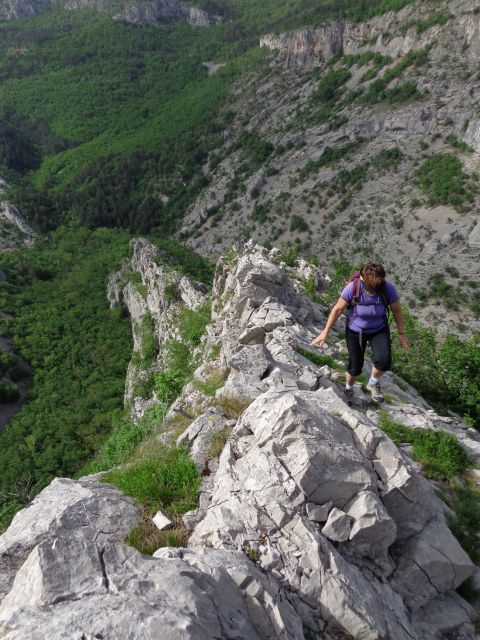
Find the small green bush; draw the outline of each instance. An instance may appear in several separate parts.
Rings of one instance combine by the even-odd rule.
[[[300,216],[296,214],[292,216],[290,226],[290,231],[292,232],[296,231],[305,232],[309,230],[309,226],[307,222]]]
[[[177,283],[171,282],[165,286],[164,293],[164,297],[165,301],[172,302],[180,299],[180,291]]]
[[[344,158],[350,155],[359,148],[363,141],[362,139],[357,139],[356,141],[347,143],[341,146],[332,148],[327,146],[318,160],[309,160],[299,171],[299,181],[302,182],[312,173],[317,172],[319,168],[335,163]]]
[[[401,151],[397,146],[382,150],[372,161],[372,164],[376,167],[385,171],[393,169],[397,167],[404,157]]]
[[[168,405],[172,403],[179,394],[185,382],[185,376],[183,372],[176,370],[167,370],[165,371],[159,372],[154,375],[155,380],[154,383],[155,390],[158,397],[161,402]]]
[[[274,146],[269,142],[262,139],[256,134],[249,132],[244,129],[240,134],[235,145],[236,149],[241,148],[247,152],[254,164],[256,166],[264,163],[274,150]]]
[[[212,405],[221,408],[228,419],[238,419],[248,407],[252,401],[242,398],[237,398],[235,397],[222,395],[220,398],[215,398]]]
[[[184,309],[180,312],[179,319],[179,328],[183,339],[195,346],[199,345],[205,330],[206,325],[211,321],[211,307],[210,300],[194,310],[190,309]]]
[[[408,30],[415,26],[419,35],[428,29],[434,26],[439,25],[445,25],[452,17],[452,15],[439,12],[434,12],[425,19],[423,20],[412,21],[408,22],[401,26],[399,30],[402,35],[405,35]]]
[[[444,204],[448,204],[454,207],[460,207],[466,203],[472,203],[477,190],[476,185],[471,181],[469,177],[463,170],[460,160],[455,156],[451,154],[436,154],[428,158],[424,163],[416,172],[414,176],[417,182],[428,196],[430,205]]]
[[[474,149],[469,145],[462,141],[457,138],[453,134],[449,134],[445,139],[447,143],[451,146],[460,150],[461,151],[469,153],[473,153]]]
[[[440,431],[428,429],[412,429],[389,418],[387,412],[382,412],[379,423],[380,428],[397,444],[406,443],[412,443],[414,459],[421,463],[426,477],[438,480],[450,480],[454,477],[465,473],[471,462],[466,452],[453,435]]]
[[[125,541],[126,544],[135,548],[143,554],[152,555],[157,550],[162,547],[185,547],[188,539],[188,530],[184,527],[178,527],[165,529],[160,531],[153,522],[151,517],[147,513],[141,523],[130,532]]]
[[[218,458],[222,452],[224,447],[227,442],[232,431],[232,428],[227,427],[219,431],[215,431],[211,433],[209,440],[208,455],[213,458]]]
[[[140,353],[143,364],[150,364],[156,356],[158,352],[158,347],[155,332],[155,328],[153,319],[150,313],[146,313],[143,317],[141,323],[141,348]]]
[[[256,203],[253,210],[251,214],[251,219],[258,223],[263,224],[267,222],[270,208],[267,204],[260,204]]]

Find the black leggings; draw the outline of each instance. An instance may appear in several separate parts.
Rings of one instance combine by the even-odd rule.
[[[357,376],[361,374],[363,369],[365,349],[368,342],[372,350],[374,366],[380,371],[388,371],[391,367],[391,343],[389,326],[388,325],[376,333],[372,334],[362,334],[354,332],[347,328],[346,333],[346,338],[349,356],[347,371],[351,376]]]

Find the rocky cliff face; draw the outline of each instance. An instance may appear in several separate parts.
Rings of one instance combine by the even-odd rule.
[[[183,517],[191,533],[187,549],[161,548],[150,558],[118,542],[140,517],[133,503],[94,476],[75,481],[57,479],[18,515],[0,541],[0,561],[4,570],[0,616],[2,637],[11,640],[64,637],[65,627],[84,637],[127,639],[171,638],[251,640],[293,640],[316,637],[330,640],[346,637],[392,640],[474,639],[473,610],[454,590],[477,570],[446,524],[448,509],[437,494],[436,486],[423,477],[420,466],[410,459],[408,447],[398,448],[378,426],[378,414],[358,387],[353,409],[345,404],[332,367],[316,365],[297,352],[317,334],[324,321],[324,310],[305,296],[303,284],[306,275],[322,280],[316,268],[303,264],[293,270],[279,263],[278,254],[251,244],[219,261],[213,291],[213,315],[201,347],[205,358],[193,378],[202,381],[215,369],[225,372],[225,383],[210,400],[189,383],[171,409],[164,428],[186,407],[195,419],[178,441],[190,447],[193,458],[204,473],[199,508]],[[439,417],[415,391],[392,373],[387,375],[385,384],[392,397],[385,410],[418,430],[428,427],[454,433],[477,461],[480,457],[480,436],[456,419]],[[153,301],[162,282],[148,260],[149,244],[137,240],[134,259],[153,288],[149,292],[152,314],[160,308]],[[214,431],[230,434],[219,457],[211,455],[209,445]],[[234,421],[224,407],[234,399],[248,407]],[[346,357],[340,342],[334,341],[325,351],[338,363]],[[217,346],[215,360],[206,362],[213,346]],[[112,300],[121,288],[110,287]]]
[[[166,22],[185,20],[193,27],[200,27],[209,26],[219,21],[219,17],[211,16],[204,11],[177,0],[155,0],[157,1],[138,4],[128,8],[125,11],[114,17],[114,19],[143,25],[157,25]]]
[[[206,287],[201,283],[195,283],[164,265],[158,248],[147,240],[139,239],[132,241],[133,256],[118,273],[112,274],[107,287],[107,296],[111,306],[121,304],[126,308],[131,319],[134,347],[134,355],[128,367],[125,390],[125,404],[131,407],[131,415],[135,424],[157,400],[155,393],[148,399],[135,394],[137,384],[147,379],[151,373],[165,369],[165,346],[169,340],[179,338],[177,318],[180,308],[195,309],[206,302]],[[156,353],[147,358],[142,356],[145,340],[153,340],[158,347]]]
[[[479,282],[478,224],[479,192],[465,208],[440,200],[431,205],[415,174],[428,158],[449,155],[458,158],[462,168],[476,185],[480,146],[478,115],[474,106],[479,94],[477,71],[480,19],[475,2],[419,2],[358,25],[342,21],[263,37],[259,43],[273,53],[269,71],[241,81],[228,107],[236,116],[206,171],[210,183],[190,209],[179,236],[200,253],[216,257],[236,240],[252,239],[275,246],[289,242],[304,255],[315,254],[325,271],[340,251],[354,265],[373,258],[381,260],[418,316],[441,330],[457,328],[459,313],[430,296],[430,278],[435,273],[444,275],[461,310],[462,322],[473,331],[480,330],[480,321],[467,306],[480,296],[479,287],[453,293],[456,286],[470,280]],[[260,162],[246,146],[235,144],[242,129],[273,146],[273,153],[266,152]],[[461,279],[450,278],[444,268],[454,266]],[[396,154],[398,161],[388,164],[388,153]],[[398,97],[405,90],[412,97]],[[423,288],[423,300],[415,294]]]
[[[31,247],[34,241],[36,235],[32,228],[28,224],[22,216],[16,207],[3,200],[0,204],[0,251],[7,251],[15,247],[20,246]]]
[[[454,29],[461,33],[463,40],[467,46],[465,53],[470,60],[474,61],[478,53],[478,35],[479,23],[475,2],[461,2],[456,1],[445,4],[419,3],[411,5],[396,13],[391,12],[358,25],[347,21],[334,21],[318,27],[302,28],[286,34],[269,34],[260,39],[260,44],[280,53],[281,62],[287,67],[300,67],[317,64],[336,56],[353,55],[364,52],[367,48],[378,53],[396,58],[435,43],[438,38],[445,35],[443,25],[433,25],[429,28],[418,27],[418,23],[428,19],[432,14],[433,9],[448,9],[450,15],[455,17]]]

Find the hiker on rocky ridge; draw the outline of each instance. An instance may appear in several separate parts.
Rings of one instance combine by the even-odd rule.
[[[391,367],[391,339],[388,318],[388,306],[392,310],[398,329],[400,346],[405,349],[409,347],[404,328],[404,319],[397,291],[392,283],[386,280],[384,267],[380,263],[368,262],[351,279],[341,292],[340,297],[330,313],[324,330],[309,344],[323,346],[332,327],[345,309],[349,309],[346,322],[346,338],[349,356],[346,378],[345,395],[348,402],[353,400],[355,379],[362,373],[367,342],[372,349],[374,366],[367,386],[375,402],[382,402],[384,398],[380,384],[380,379]]]

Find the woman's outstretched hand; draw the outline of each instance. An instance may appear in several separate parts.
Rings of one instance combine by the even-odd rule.
[[[321,347],[322,346],[323,346],[326,341],[329,332],[323,331],[322,330],[321,334],[310,343],[310,346],[314,346],[317,345]]]

